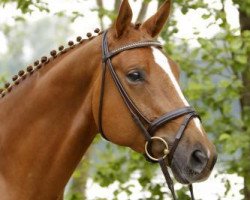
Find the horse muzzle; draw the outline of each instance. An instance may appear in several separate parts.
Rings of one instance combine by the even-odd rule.
[[[196,147],[191,150],[190,153],[187,153],[187,150],[180,147],[176,152],[170,164],[170,166],[177,181],[184,184],[188,184],[196,182],[198,182],[206,180],[209,176],[217,160],[217,154],[215,151],[215,147],[213,151],[213,153],[204,149],[201,147],[198,148]]]

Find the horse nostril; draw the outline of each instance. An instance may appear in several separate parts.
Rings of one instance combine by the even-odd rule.
[[[203,151],[199,150],[194,150],[196,151],[193,151],[190,157],[189,162],[189,166],[193,171],[197,173],[201,173],[205,167],[208,161],[208,157],[207,156]]]

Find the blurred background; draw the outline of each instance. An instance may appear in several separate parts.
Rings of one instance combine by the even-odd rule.
[[[197,199],[208,200],[250,200],[250,0],[173,0],[173,6],[171,18],[162,33],[160,39],[164,44],[165,51],[179,64],[182,70],[181,85],[187,98],[202,116],[203,123],[210,137],[216,144],[219,156],[215,169],[209,179],[202,183],[194,184],[194,191]],[[66,44],[68,40],[93,31],[97,26],[103,30],[111,25],[118,12],[121,0],[0,0],[0,84],[2,85],[21,69],[23,69],[35,60],[62,44]],[[97,136],[94,143],[85,155],[65,189],[65,200],[104,200],[108,199],[117,200],[129,199],[133,200],[146,199],[168,199],[168,191],[158,167],[146,162],[143,157],[127,148],[122,148],[104,141],[101,137]],[[163,1],[159,0],[130,0],[134,13],[133,22],[141,22],[146,18],[154,14]],[[176,182],[176,189],[181,200],[189,199],[187,189]]]

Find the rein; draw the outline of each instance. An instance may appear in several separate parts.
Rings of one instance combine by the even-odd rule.
[[[107,35],[108,31],[105,31],[103,35],[102,42],[102,72],[99,105],[98,122],[99,130],[103,137],[108,140],[103,131],[102,124],[103,101],[104,97],[105,87],[105,76],[107,69],[107,67],[118,90],[134,121],[138,126],[143,134],[146,140],[145,149],[147,159],[152,162],[158,162],[160,166],[168,186],[170,190],[174,200],[177,200],[176,193],[175,195],[174,185],[169,173],[168,168],[166,162],[170,166],[176,149],[184,133],[186,128],[191,120],[196,117],[200,119],[199,115],[195,111],[192,107],[184,107],[167,113],[152,121],[146,118],[140,111],[133,102],[124,88],[118,76],[113,67],[111,59],[118,54],[124,51],[137,48],[140,48],[153,46],[158,47],[163,47],[158,41],[141,41],[129,44],[112,51],[109,51],[108,44]],[[158,129],[167,123],[182,116],[186,116],[185,117],[179,129],[176,134],[174,142],[170,150],[167,143],[163,138],[155,136],[154,135],[157,130]],[[155,158],[151,153],[150,145],[154,140],[162,142],[165,147],[163,156],[159,158]],[[192,184],[189,184],[189,188],[192,200],[194,200],[194,197]]]

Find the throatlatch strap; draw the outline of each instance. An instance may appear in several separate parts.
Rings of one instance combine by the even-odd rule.
[[[102,137],[106,139],[107,141],[108,139],[104,133],[103,131],[102,122],[102,116],[103,106],[103,102],[105,90],[105,83],[106,67],[106,63],[102,62],[101,82],[100,91],[99,105],[98,112],[98,127],[100,134],[101,132]],[[102,57],[105,57],[105,43],[104,41],[106,37],[103,37],[102,40]]]

